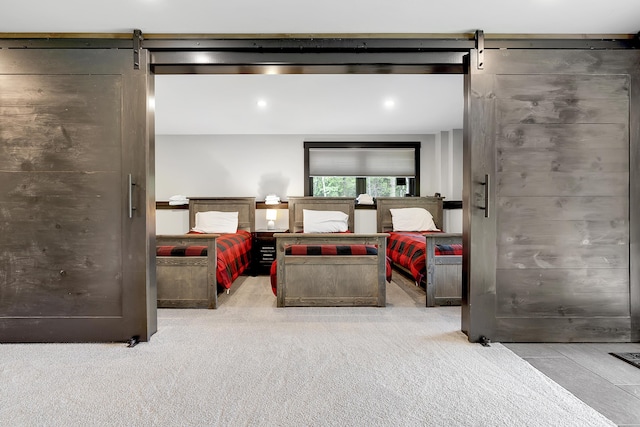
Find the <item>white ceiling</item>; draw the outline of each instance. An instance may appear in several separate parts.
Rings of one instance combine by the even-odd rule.
[[[0,20],[0,32],[62,32],[101,33],[130,32],[136,28],[145,33],[254,33],[303,33],[472,33],[479,28],[487,33],[511,33],[634,34],[639,32],[640,2],[636,0],[609,0],[605,2],[592,0],[450,0],[443,1],[409,0],[162,0],[120,0],[98,1],[76,0],[2,0],[2,16]]]
[[[640,0],[610,0],[606,2],[575,0],[452,0],[438,2],[419,0],[232,0],[113,0],[102,2],[79,0],[3,0],[0,33],[129,33],[138,28],[145,34],[298,34],[302,35],[339,34],[381,34],[472,33],[479,28],[489,34],[636,34],[640,29]],[[393,133],[428,133],[462,126],[462,80],[461,76],[373,75],[271,75],[213,76],[193,75],[189,76],[156,76],[156,134],[248,133],[302,133],[306,134]],[[381,104],[390,96],[396,100],[396,109],[386,111]],[[262,111],[255,108],[259,97],[267,99],[268,107]]]
[[[462,127],[463,113],[463,76],[457,75],[250,75],[156,75],[156,134],[399,134],[425,134]],[[262,99],[268,104],[263,109],[256,104]],[[385,101],[394,101],[393,108],[385,107]]]

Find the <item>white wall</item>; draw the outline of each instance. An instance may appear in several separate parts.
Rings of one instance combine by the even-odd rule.
[[[462,194],[463,172],[462,167],[463,161],[462,157],[463,151],[463,129],[455,129],[448,131],[444,131],[436,136],[436,157],[441,159],[437,166],[438,170],[437,179],[439,191],[446,201],[458,201],[462,200]],[[449,232],[462,233],[462,210],[444,210],[444,229]]]
[[[423,197],[438,192],[445,196],[444,186],[449,186],[450,174],[442,176],[440,164],[458,147],[443,141],[440,134],[424,135],[243,135],[156,135],[156,200],[165,201],[174,195],[180,194],[190,197],[254,197],[262,201],[267,194],[275,193],[285,201],[288,196],[304,196],[304,141],[421,141],[421,173],[420,192]],[[188,212],[184,210],[158,210],[156,221],[157,234],[178,234],[188,231]],[[367,233],[376,231],[375,212],[360,210],[356,216],[356,231]],[[288,228],[288,212],[280,209],[276,228]],[[266,220],[259,209],[256,213],[256,228],[266,228]],[[461,172],[461,143],[460,145],[460,167]]]

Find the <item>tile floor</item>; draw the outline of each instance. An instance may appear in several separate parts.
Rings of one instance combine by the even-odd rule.
[[[640,426],[640,369],[609,354],[615,352],[640,353],[640,343],[580,344],[539,344],[505,343],[504,346],[510,349],[533,366],[619,426]]]

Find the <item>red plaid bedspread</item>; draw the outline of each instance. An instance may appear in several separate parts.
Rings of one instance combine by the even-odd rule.
[[[233,281],[243,273],[250,266],[251,256],[251,232],[240,230],[234,234],[222,234],[216,239],[217,255],[216,277],[218,285],[226,289],[230,288]],[[191,245],[189,246],[158,246],[156,252],[157,256],[207,256],[207,246],[197,245]]]
[[[352,245],[335,245],[326,244],[322,245],[292,245],[285,247],[285,255],[317,256],[328,255],[343,255],[347,256],[354,255],[378,255],[378,250],[377,246],[373,245],[356,244]],[[271,266],[270,273],[270,280],[273,294],[277,296],[277,261],[274,261]],[[392,271],[389,258],[387,256],[386,263],[386,281],[391,282]]]
[[[178,246],[166,245],[161,245],[156,247],[156,255],[159,256],[207,256],[208,251],[208,247],[203,245]]]
[[[285,247],[285,255],[301,255],[305,256],[322,255],[377,255],[378,251],[375,245],[356,244],[352,245],[339,245],[324,244],[320,245],[292,245]]]
[[[424,235],[433,233],[407,232],[390,232],[387,242],[387,257],[393,262],[409,270],[416,282],[420,283],[423,280],[426,273],[426,260],[425,256],[426,250],[426,241]],[[435,256],[452,255],[462,255],[462,244],[454,244],[452,245],[436,245],[435,252]]]

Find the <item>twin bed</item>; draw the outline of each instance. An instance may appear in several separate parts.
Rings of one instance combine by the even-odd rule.
[[[423,208],[431,213],[435,226],[442,231],[443,217],[442,199],[438,197],[424,197],[402,198],[381,197],[377,199],[377,231],[389,233],[387,254],[395,267],[410,275],[418,285],[424,284],[426,295],[426,306],[447,305],[460,305],[462,293],[461,287],[462,279],[462,235],[458,233],[447,233],[436,231],[429,232],[401,231],[394,231],[392,209]]]
[[[198,225],[196,220],[199,213],[216,212],[237,213],[237,228],[235,233],[212,233],[173,235],[156,235],[156,275],[158,308],[218,308],[218,290],[228,290],[235,279],[248,270],[251,264],[251,250],[252,234],[255,230],[255,197],[242,198],[190,198],[189,203],[189,231]]]
[[[351,198],[289,197],[289,233],[276,233],[276,262],[272,270],[276,270],[275,289],[278,307],[299,306],[373,306],[382,307],[386,305],[386,281],[387,276],[386,247],[386,233],[363,234],[354,234],[354,200]],[[305,222],[305,210],[309,218],[309,212],[344,212],[347,216],[346,232],[328,232],[310,233],[304,232],[309,225],[309,221]]]
[[[399,198],[377,198],[377,234],[354,234],[354,199],[348,198],[289,197],[289,233],[276,233],[276,261],[272,268],[272,284],[278,307],[297,306],[386,306],[386,281],[390,281],[390,260],[398,268],[411,275],[417,284],[424,282],[427,306],[461,304],[461,235],[438,232],[423,233],[394,231],[392,210],[419,207],[430,212],[437,227],[442,228],[442,199],[433,197]],[[255,222],[255,198],[250,198],[190,199],[189,212],[190,231],[196,224],[196,214],[211,211],[238,212],[237,233],[188,234],[173,236],[157,235],[157,275],[158,307],[195,307],[217,308],[217,295],[219,290],[228,289],[236,278],[250,268],[251,237]],[[304,233],[306,211],[308,219],[320,213],[319,222],[323,220],[322,213],[342,213],[346,217],[345,232],[324,232]]]

